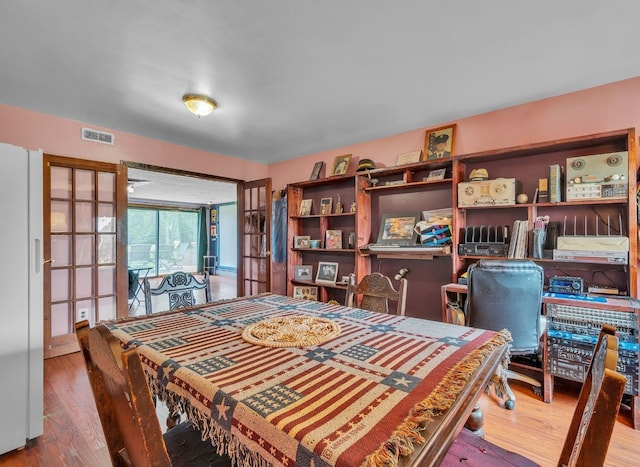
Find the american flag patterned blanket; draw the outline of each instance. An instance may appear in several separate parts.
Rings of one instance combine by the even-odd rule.
[[[403,454],[408,456],[423,439],[422,427],[433,417],[446,410],[464,387],[469,377],[489,354],[508,344],[508,334],[367,311],[271,294],[266,294],[234,300],[215,302],[194,310],[166,313],[108,323],[109,328],[125,347],[136,346],[148,375],[152,392],[171,406],[179,409],[239,465],[333,466],[396,465]],[[340,325],[341,334],[318,346],[278,348],[265,347],[249,343],[241,338],[243,328],[264,319],[290,315],[309,315],[333,320]]]

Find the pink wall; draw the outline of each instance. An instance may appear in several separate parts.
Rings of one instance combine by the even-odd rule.
[[[124,160],[243,180],[252,180],[267,177],[267,165],[243,160],[210,152],[202,151],[89,124],[0,104],[0,141],[30,149],[42,149],[45,153],[105,162],[117,163]],[[81,130],[84,126],[116,134],[114,146],[81,140]]]
[[[462,154],[583,135],[640,126],[640,107],[635,107],[640,100],[640,76],[590,89],[520,105],[484,114],[456,120],[455,153]],[[365,142],[270,165],[269,172],[275,189],[284,189],[286,184],[307,179],[316,161],[323,161],[330,168],[336,155],[353,154],[350,172],[355,171],[358,159],[369,158],[375,161],[379,167],[394,165],[398,154],[423,148],[426,127],[384,138]],[[445,122],[435,127],[450,123]]]

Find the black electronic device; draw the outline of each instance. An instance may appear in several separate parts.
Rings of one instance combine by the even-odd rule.
[[[509,245],[509,230],[508,226],[469,226],[462,230],[461,241],[458,246],[458,253],[461,255],[478,256],[507,256]]]
[[[549,286],[548,291],[552,293],[557,293],[575,295],[585,295],[584,288],[584,281],[581,277],[563,276],[554,276],[549,279]]]
[[[638,397],[639,391],[640,350],[638,317],[635,312],[618,311],[604,308],[602,302],[586,303],[577,299],[576,305],[549,303],[545,304],[547,317],[547,369],[553,375],[576,381],[583,381],[602,325],[607,324],[615,326],[618,339],[618,361],[617,370],[628,378],[624,393]],[[638,306],[635,301],[631,303],[635,309]]]

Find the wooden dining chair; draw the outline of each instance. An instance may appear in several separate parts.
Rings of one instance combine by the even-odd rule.
[[[389,301],[396,301],[396,314],[404,317],[406,308],[407,281],[403,276],[399,281],[399,286],[397,291],[389,278],[380,273],[376,272],[369,275],[364,276],[356,286],[354,274],[350,274],[346,294],[346,306],[352,307],[356,307],[372,311],[384,313],[389,313]]]
[[[76,333],[85,362],[90,383],[103,429],[112,464],[116,466],[204,466],[225,467],[231,465],[231,458],[217,453],[217,448],[207,439],[203,441],[200,431],[191,426],[189,422],[183,422],[170,429],[163,435],[139,356],[135,348],[122,350],[119,342],[103,324],[90,329],[89,323],[85,320],[76,324]]]
[[[605,324],[601,330],[585,380],[582,386],[557,466],[587,466],[604,465],[608,447],[626,384],[626,377],[615,371],[618,358],[618,343],[614,327]],[[494,467],[507,466],[529,467],[537,464],[523,456],[500,447],[473,434],[464,428],[452,445],[441,466],[447,467],[474,466],[490,466]]]
[[[143,287],[145,296],[145,305],[146,313],[150,314],[154,312],[172,310],[187,308],[206,303],[211,301],[211,294],[209,278],[209,273],[205,271],[201,279],[190,273],[179,271],[163,277],[157,286],[152,285],[152,278],[145,278]]]

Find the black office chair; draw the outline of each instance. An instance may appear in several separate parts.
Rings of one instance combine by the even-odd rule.
[[[541,314],[544,273],[543,268],[529,260],[481,260],[468,268],[468,293],[466,305],[466,324],[472,327],[499,331],[506,328],[511,334],[513,340],[510,349],[511,356],[532,355],[539,362],[542,352],[540,341],[545,329],[545,321]],[[510,410],[515,407],[515,396],[508,385],[507,379],[517,379],[533,385],[535,394],[542,395],[542,384],[534,378],[509,370],[501,375],[495,386],[496,394],[500,397],[506,394],[505,407]]]

